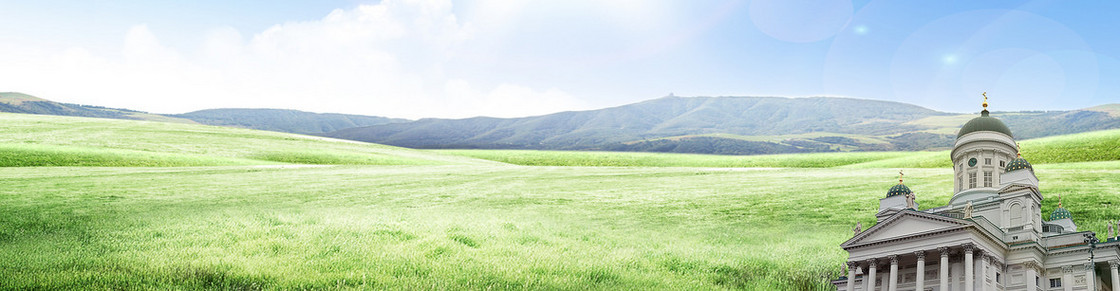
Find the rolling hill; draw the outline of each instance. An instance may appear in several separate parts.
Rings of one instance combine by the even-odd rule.
[[[509,149],[633,151],[720,154],[765,154],[842,151],[906,151],[946,148],[953,142],[957,129],[976,114],[944,113],[905,103],[844,98],[815,97],[811,98],[743,97],[665,97],[648,101],[606,109],[558,113],[541,116],[518,118],[423,119],[411,122],[352,128],[329,133],[324,136],[424,149]],[[1111,106],[1100,106],[1095,109],[1066,111],[998,112],[992,113],[1015,129],[1016,138],[1031,138],[1105,129],[1120,128],[1120,118],[1110,111]]]
[[[492,164],[488,161],[395,147],[287,133],[191,124],[58,116],[0,113],[0,167],[29,166],[199,166],[303,164],[320,165],[401,165]]]
[[[392,123],[405,122],[409,120],[372,116],[325,113],[314,113],[295,110],[275,109],[208,109],[170,116],[192,120],[199,123],[210,125],[226,126],[304,134],[313,134],[330,132],[350,128]]]
[[[354,115],[327,113],[314,113],[294,110],[276,109],[213,109],[196,111],[182,114],[168,115],[155,114],[133,110],[55,102],[21,93],[11,92],[0,92],[0,112],[68,116],[157,121],[225,126],[304,134],[317,134],[349,128],[408,121],[404,119],[398,119],[375,116]]]
[[[0,92],[0,112],[68,116],[104,118],[157,121],[183,123],[197,123],[188,119],[177,118],[133,110],[55,102],[21,93],[11,92]]]

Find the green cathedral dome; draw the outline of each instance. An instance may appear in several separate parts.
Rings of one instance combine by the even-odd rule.
[[[905,185],[900,183],[892,187],[888,190],[887,197],[897,196],[900,195],[904,195],[912,193],[910,189],[906,186]]]
[[[989,116],[989,112],[987,110],[983,110],[980,117],[976,117],[969,121],[959,130],[957,138],[959,138],[969,133],[981,131],[991,131],[1003,133],[1009,136],[1013,136],[1011,131],[1003,122],[996,118]]]
[[[1059,206],[1055,211],[1054,210],[1050,216],[1050,221],[1061,219],[1071,219],[1072,217],[1070,212],[1064,208],[1059,205]]]
[[[1011,161],[1005,168],[1005,172],[1010,172],[1023,169],[1031,169],[1033,172],[1033,168],[1029,162],[1023,158],[1019,157]]]

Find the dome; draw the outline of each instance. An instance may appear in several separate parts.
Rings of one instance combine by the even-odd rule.
[[[1033,172],[1033,168],[1030,163],[1023,158],[1019,157],[1011,161],[1005,168],[1005,172],[1010,172],[1023,169],[1031,169]]]
[[[1011,131],[1003,122],[996,118],[989,116],[989,112],[987,110],[983,110],[980,117],[976,117],[969,121],[959,130],[957,138],[959,138],[969,133],[981,131],[991,131],[1003,133],[1009,136],[1013,136]]]
[[[1064,208],[1059,205],[1059,207],[1050,215],[1050,219],[1051,221],[1061,219],[1071,219],[1072,217],[1070,212]]]
[[[888,190],[887,197],[910,194],[912,192],[908,187],[903,184],[900,183],[892,187]]]

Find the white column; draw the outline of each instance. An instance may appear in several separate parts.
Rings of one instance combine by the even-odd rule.
[[[1085,269],[1087,285],[1087,289],[1091,291],[1095,291],[1096,290],[1095,285],[1095,276],[1094,267],[1095,267],[1094,263],[1090,262],[1090,263],[1086,264]]]
[[[981,269],[979,281],[980,281],[980,291],[986,291],[990,290],[988,287],[987,280],[989,269],[989,256],[986,254],[982,254],[980,257]]]
[[[1025,266],[1024,278],[1027,289],[1025,290],[1038,290],[1036,278],[1038,278],[1038,272],[1036,268],[1037,265],[1032,261],[1030,261],[1023,265]]]
[[[888,285],[888,291],[897,291],[898,259],[897,255],[889,255],[890,263],[890,269]]]
[[[975,291],[974,279],[975,275],[974,271],[973,246],[969,244],[964,245],[965,255],[964,269],[965,285],[965,291]]]
[[[869,268],[869,272],[865,276],[864,282],[865,284],[864,291],[873,291],[875,287],[876,275],[876,259],[868,259]]]
[[[1116,291],[1120,291],[1120,273],[1118,273],[1118,266],[1120,266],[1120,261],[1114,261],[1109,261],[1112,281],[1112,290]]]
[[[1062,285],[1065,291],[1073,291],[1073,266],[1065,266],[1062,268],[1063,272]]]
[[[860,267],[854,262],[847,262],[848,274],[846,288],[847,291],[855,291],[855,284],[856,268]]]
[[[941,291],[950,291],[949,284],[949,249],[946,247],[939,247],[938,249],[940,253],[939,276],[940,280],[939,283],[939,287]]]
[[[925,256],[925,251],[916,251],[915,254],[917,258],[915,290],[924,291]]]

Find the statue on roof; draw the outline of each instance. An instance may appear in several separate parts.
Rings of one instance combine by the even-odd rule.
[[[857,235],[862,232],[862,224],[861,222],[857,222],[856,226],[852,229],[854,234],[853,235],[853,236]]]
[[[917,210],[915,203],[915,199],[916,197],[915,193],[911,192],[912,193],[907,193],[905,197],[906,197],[907,208]]]
[[[964,218],[966,219],[970,219],[972,218],[973,210],[973,205],[971,200],[967,202],[967,204],[964,209]]]

